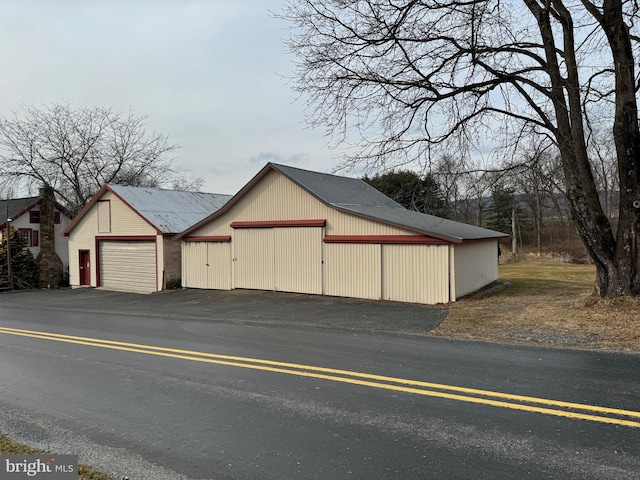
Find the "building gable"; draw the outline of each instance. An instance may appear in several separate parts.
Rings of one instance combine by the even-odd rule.
[[[275,222],[288,222],[292,227],[295,222],[299,224],[305,222],[322,221],[327,235],[352,235],[354,231],[366,235],[415,235],[414,232],[388,225],[341,211],[321,201],[282,173],[274,169],[262,177],[240,198],[225,212],[196,228],[188,230],[188,234],[179,237],[231,236],[233,228],[244,222],[262,222],[264,226],[275,226]]]

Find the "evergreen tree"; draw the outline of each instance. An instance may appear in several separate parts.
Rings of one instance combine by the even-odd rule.
[[[493,230],[509,234],[512,234],[512,220],[513,210],[517,208],[515,197],[515,190],[512,188],[507,188],[501,185],[497,185],[492,188],[492,202],[489,208],[486,223],[486,227]]]
[[[14,282],[14,287],[19,288],[25,285],[35,286],[38,282],[38,269],[31,251],[28,249],[25,241],[18,231],[11,226],[9,235],[11,255],[11,270],[13,277],[18,281]],[[8,270],[7,257],[7,239],[5,237],[0,243],[0,270],[3,278],[8,278],[7,274]],[[4,236],[6,237],[6,231]]]
[[[383,174],[378,174],[372,177],[365,176],[363,180],[400,204],[407,209],[442,217],[449,218],[450,212],[440,186],[436,179],[430,175],[422,177],[412,171],[393,171]]]

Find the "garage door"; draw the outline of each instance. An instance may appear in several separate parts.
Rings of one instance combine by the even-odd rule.
[[[156,244],[152,241],[101,241],[99,246],[100,254],[100,285],[108,289],[139,293],[151,293],[157,291],[156,270]]]
[[[234,235],[234,268],[235,288],[256,289],[318,294],[322,294],[322,228],[308,227],[277,228],[237,229]]]
[[[381,244],[332,244],[325,245],[325,295],[373,299],[382,299],[381,288]]]
[[[383,245],[382,260],[382,270],[383,298],[387,300],[429,304],[444,303],[449,302],[449,265],[448,261],[449,249],[448,245]]]
[[[275,290],[274,245],[274,234],[272,228],[264,229],[239,229],[234,232],[234,268],[235,288],[270,290]]]
[[[190,288],[217,289],[223,289],[228,290],[232,288],[231,281],[231,246],[230,242],[199,242],[191,241],[189,242],[183,242],[182,249],[183,286]]]
[[[322,294],[322,228],[278,228],[274,230],[275,262],[275,289],[279,291],[315,294]]]

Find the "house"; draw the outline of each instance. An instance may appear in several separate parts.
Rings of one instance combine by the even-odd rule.
[[[361,180],[325,174],[269,163],[225,205],[176,237],[182,241],[182,282],[185,287],[211,289],[256,289],[432,304],[449,302],[486,286],[498,278],[498,242],[505,234],[408,210]]]
[[[220,208],[230,199],[231,195],[179,191],[107,184],[100,189],[64,231],[69,243],[70,282],[72,286],[91,286],[114,290],[142,293],[156,292],[180,283],[181,267],[180,243],[171,241],[172,237]]]
[[[39,196],[14,199],[0,200],[0,240],[6,236],[7,220],[11,218],[10,225],[17,230],[36,259],[42,260],[42,253],[50,252],[55,258],[55,271],[50,278],[47,274],[48,267],[44,266],[40,269],[41,285],[46,286],[48,282],[56,286],[65,278],[64,272],[68,272],[69,264],[67,238],[63,236],[63,232],[74,216],[65,207],[55,201],[52,189],[42,188]],[[49,207],[54,215],[48,215]]]

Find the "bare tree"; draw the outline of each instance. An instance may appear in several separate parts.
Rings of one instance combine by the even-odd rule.
[[[611,131],[603,130],[589,125],[587,144],[590,157],[593,167],[594,175],[597,187],[601,194],[601,199],[604,211],[610,220],[615,220],[617,214],[619,191],[616,153]]]
[[[138,116],[131,112],[122,115],[105,108],[75,109],[66,103],[57,103],[39,108],[23,106],[19,112],[13,112],[11,116],[0,119],[0,177],[7,184],[19,189],[26,188],[32,190],[44,184],[53,187],[58,196],[72,212],[81,209],[91,196],[105,183],[115,183],[137,186],[160,186],[174,182],[187,182],[177,172],[173,159],[168,155],[178,147],[170,144],[167,136],[147,133],[145,129],[148,116]]]
[[[546,151],[534,150],[525,154],[524,160],[518,169],[513,172],[513,183],[516,187],[516,192],[520,194],[523,202],[529,209],[533,223],[533,228],[535,248],[538,254],[542,254],[542,240],[544,212],[548,202],[554,194],[554,186],[553,177],[559,173],[554,170],[550,154]]]
[[[307,97],[311,125],[324,125],[338,142],[355,128],[361,136],[355,156],[345,159],[360,162],[418,161],[433,158],[433,153],[458,146],[479,145],[484,138],[517,148],[521,140],[533,134],[545,137],[555,144],[561,159],[566,195],[581,238],[597,268],[596,291],[603,296],[640,295],[639,210],[633,203],[640,201],[640,129],[638,123],[636,87],[638,4],[629,0],[527,0],[507,2],[496,0],[451,0],[443,3],[433,0],[290,0],[281,15],[291,26],[289,49],[298,57],[294,88]],[[618,228],[615,232],[601,205],[588,153],[584,123],[589,113],[606,119],[614,140],[621,196]]]

